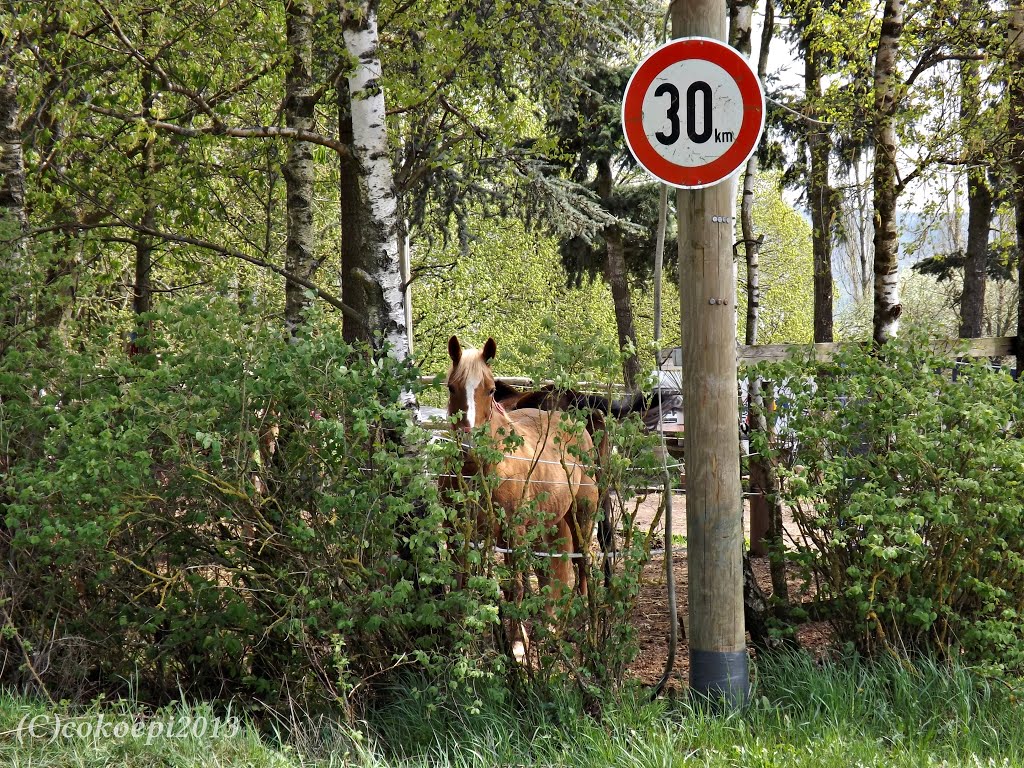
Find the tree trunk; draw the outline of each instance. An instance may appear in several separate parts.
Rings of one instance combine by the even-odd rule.
[[[761,241],[755,237],[753,217],[754,187],[758,172],[758,160],[756,152],[747,161],[744,176],[740,221],[747,269],[747,302],[745,344],[754,345],[758,340],[759,302],[759,253]],[[767,494],[778,491],[769,487],[769,480],[766,464],[760,457],[750,456],[750,489],[761,492],[750,497],[750,554],[759,557],[768,554],[766,536],[770,528]],[[730,43],[746,56],[751,56],[750,26],[754,4],[739,0],[730,5]],[[762,30],[757,67],[758,78],[764,83],[774,23],[774,11],[773,0],[766,0],[764,24]],[[757,417],[756,410],[761,404],[761,378],[751,375],[748,380],[748,429],[765,431],[765,420]]]
[[[756,0],[729,0],[728,4],[729,18],[729,35],[728,42],[730,46],[734,48],[748,58],[750,58],[752,49],[752,25],[753,13]]]
[[[898,239],[896,225],[897,181],[895,113],[899,95],[895,69],[899,44],[903,29],[904,0],[886,0],[874,68],[874,118],[873,133],[875,156],[873,180],[874,220],[874,292],[873,337],[876,343],[881,344],[898,333],[899,319],[902,309],[899,302]]]
[[[656,343],[661,342],[662,332],[662,298],[664,255],[664,247],[667,224],[668,184],[659,184],[659,215],[656,236],[656,242],[654,258],[654,319],[653,336]]]
[[[0,268],[5,276],[6,289],[0,296],[0,327],[15,325],[22,319],[19,311],[21,298],[14,289],[13,278],[24,273],[23,262],[24,243],[21,239],[27,228],[27,219],[24,195],[25,172],[22,139],[15,77],[12,69],[5,66],[0,71],[0,159],[0,238],[18,237],[9,247],[3,246],[0,252]],[[5,352],[6,341],[0,336],[0,356]]]
[[[808,122],[806,138],[810,157],[807,179],[807,193],[812,225],[812,247],[814,271],[814,316],[813,320],[814,342],[833,342],[833,307],[832,236],[835,214],[834,194],[829,180],[829,163],[832,147],[827,128],[816,122]],[[806,114],[813,121],[818,120],[818,104],[822,96],[821,89],[820,55],[813,46],[811,40],[806,38],[801,42],[805,59],[804,77]]]
[[[747,303],[745,337],[745,344],[752,345],[757,344],[758,334],[760,292],[759,285],[759,253],[761,242],[755,237],[753,218],[754,188],[758,172],[758,159],[756,151],[748,160],[745,168],[740,219],[747,271]],[[730,4],[730,44],[749,58],[751,53],[750,28],[754,3],[741,0]],[[774,9],[773,0],[766,0],[764,25],[762,29],[757,70],[759,80],[763,83],[766,77],[767,61],[774,24]]]
[[[873,260],[871,239],[873,235],[872,206],[870,183],[862,174],[862,169],[868,169],[866,176],[870,175],[869,165],[873,165],[873,154],[871,148],[866,148],[863,161],[859,156],[853,163],[850,172],[850,182],[846,188],[841,201],[837,206],[837,211],[843,218],[842,228],[843,236],[841,253],[843,268],[849,277],[853,304],[859,304],[870,294],[873,282],[872,269]]]
[[[1009,131],[1014,182],[1013,186],[1017,247],[1018,271],[1018,297],[1016,355],[1016,376],[1019,381],[1024,369],[1024,3],[1018,2],[1010,7],[1009,48],[1007,59],[1010,75],[1010,120]]]
[[[313,220],[313,205],[315,170],[312,154],[313,145],[309,142],[292,140],[283,170],[286,186],[287,229],[286,250],[286,272],[311,281],[319,265],[316,256],[316,243]],[[285,0],[287,39],[291,62],[285,81],[285,113],[287,127],[310,131],[314,130],[314,102],[312,68],[312,48],[313,8],[310,0]],[[302,323],[302,313],[309,303],[300,284],[285,278],[285,323],[292,332]]]
[[[605,277],[612,292],[620,350],[630,344],[634,352],[623,359],[624,383],[627,389],[634,390],[640,373],[640,366],[636,351],[637,343],[631,298],[628,282],[622,234],[618,228],[613,226],[602,232],[606,247]],[[610,160],[604,159],[597,163],[597,175],[596,184],[598,196],[606,208],[611,195],[613,181]]]
[[[968,201],[968,236],[965,257],[963,290],[961,300],[961,314],[960,338],[976,338],[982,335],[985,301],[987,256],[990,224],[993,211],[993,196],[987,182],[985,169],[981,157],[970,157],[971,164],[967,173]],[[979,65],[975,60],[961,63],[961,100],[960,119],[971,129],[980,112]]]
[[[612,292],[620,350],[630,344],[635,351],[637,348],[636,335],[621,232],[613,226],[603,234],[607,247],[605,275]],[[635,390],[640,373],[638,355],[634,352],[623,359],[624,384],[628,390]]]
[[[414,348],[414,327],[412,317],[411,284],[412,275],[411,268],[412,248],[409,221],[403,217],[398,218],[399,229],[397,235],[398,254],[401,280],[402,279],[405,321],[408,332],[409,355],[413,354]]]
[[[356,7],[346,5],[342,12],[342,26],[346,50],[358,64],[350,77],[339,81],[339,133],[342,141],[352,149],[351,158],[341,157],[342,272],[342,301],[363,315],[361,321],[345,316],[343,337],[350,342],[365,341],[378,353],[385,344],[398,358],[405,359],[409,353],[409,332],[406,321],[397,239],[397,202],[386,132],[384,95],[380,84],[381,64],[378,53],[377,2],[373,0]]]
[[[993,196],[986,179],[986,173],[983,167],[972,167],[968,172],[968,236],[965,259],[963,292],[961,299],[961,315],[960,338],[976,338],[982,336],[983,329],[987,273],[987,259],[990,225],[993,208]]]
[[[152,283],[151,279],[153,242],[152,238],[140,233],[136,240],[135,274],[133,286],[133,311],[135,315],[135,328],[129,352],[132,356],[144,352],[148,347],[148,332],[150,325],[149,320],[143,321],[140,316],[152,311]],[[141,219],[142,226],[151,230],[156,229],[156,205],[153,187],[155,171],[155,149],[153,136],[148,134],[142,152],[142,164],[140,170],[140,186],[143,196],[143,211]],[[143,100],[143,118],[148,119],[152,118],[153,94],[152,74],[147,70],[142,74]]]

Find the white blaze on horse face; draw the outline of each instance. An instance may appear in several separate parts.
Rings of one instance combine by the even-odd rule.
[[[466,399],[467,407],[466,418],[470,429],[477,425],[475,423],[476,413],[476,390],[479,385],[482,377],[478,374],[467,378],[466,384]]]

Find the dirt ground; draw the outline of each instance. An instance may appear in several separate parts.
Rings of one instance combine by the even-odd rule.
[[[640,593],[633,617],[641,650],[629,670],[630,676],[650,685],[661,678],[667,661],[669,625],[664,554],[653,555],[644,570]],[[677,599],[677,612],[683,629],[687,612],[687,558],[685,546],[677,545],[673,553],[673,567]],[[816,654],[823,654],[830,646],[832,638],[828,625],[824,623],[810,623],[800,627],[796,635],[800,645]],[[679,644],[668,689],[685,686],[688,677],[689,651],[684,633],[680,632]],[[647,531],[661,504],[661,494],[652,494],[641,503],[638,513],[638,526]],[[685,495],[676,493],[673,498],[673,536],[686,536]],[[759,584],[766,594],[771,594],[771,582],[767,558],[753,558],[752,567]],[[784,519],[788,539],[797,535],[797,530],[791,519]],[[664,540],[664,528],[654,531],[659,542]],[[745,534],[749,536],[749,514],[745,514]],[[795,579],[790,578],[791,595],[796,593]]]

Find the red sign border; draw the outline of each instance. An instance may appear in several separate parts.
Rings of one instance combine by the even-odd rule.
[[[727,178],[737,171],[755,151],[764,128],[765,116],[765,99],[761,84],[749,63],[739,52],[719,40],[701,37],[687,37],[673,40],[661,46],[643,59],[629,79],[624,94],[622,108],[622,126],[627,146],[640,164],[651,174],[672,186],[693,189],[710,186]],[[701,59],[718,65],[730,75],[739,88],[743,105],[743,118],[734,143],[722,156],[705,165],[693,167],[676,165],[659,154],[643,131],[643,99],[656,77],[672,64],[689,59]]]

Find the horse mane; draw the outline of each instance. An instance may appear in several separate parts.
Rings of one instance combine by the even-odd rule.
[[[473,376],[478,376],[482,379],[485,373],[490,373],[490,366],[483,357],[483,353],[476,349],[465,349],[462,353],[458,363],[454,365],[449,373],[448,380],[449,385],[458,385],[463,384]]]

